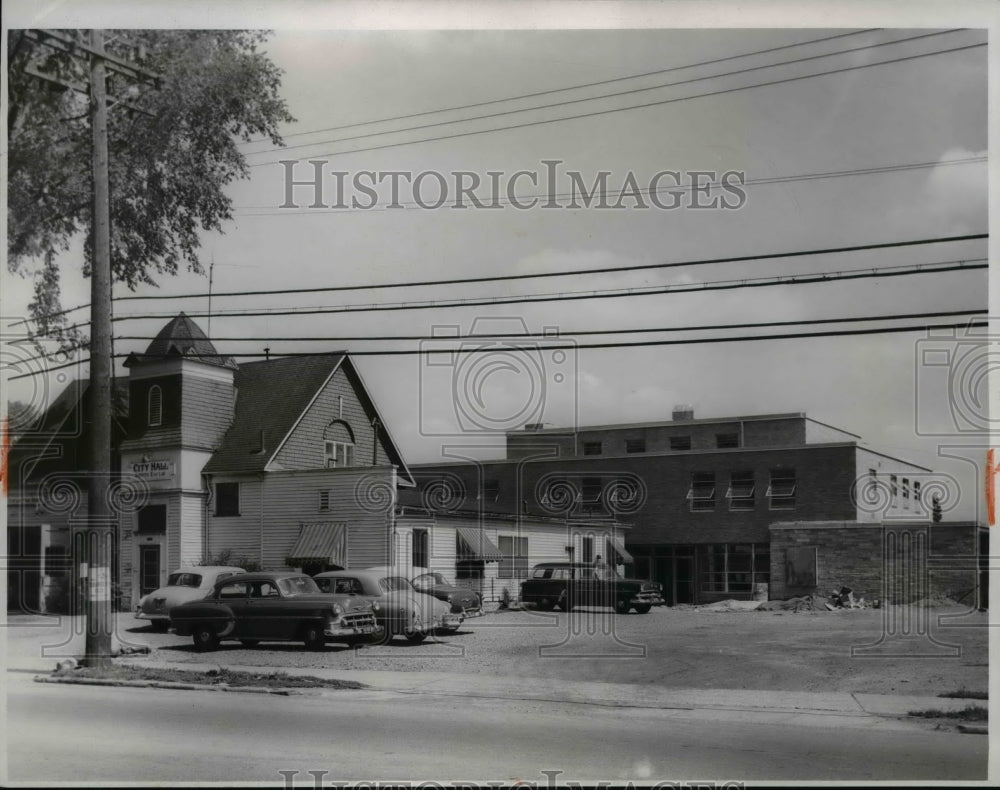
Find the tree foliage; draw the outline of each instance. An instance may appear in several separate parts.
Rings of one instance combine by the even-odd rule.
[[[140,284],[155,285],[159,275],[172,275],[183,269],[200,272],[199,248],[201,231],[222,231],[222,224],[231,218],[232,202],[225,187],[250,173],[238,144],[263,137],[280,146],[279,125],[293,120],[279,94],[281,72],[260,49],[268,34],[255,31],[131,30],[106,32],[107,51],[161,76],[155,88],[108,70],[108,94],[113,103],[109,116],[111,259],[113,280],[135,290]],[[28,40],[21,31],[9,33],[9,86],[8,271],[35,277],[35,297],[30,307],[40,335],[65,337],[67,320],[60,314],[58,257],[80,233],[84,239],[83,274],[88,276],[92,260],[90,233],[92,214],[91,137],[86,94],[31,75],[33,70],[71,86],[86,87],[89,67],[85,53],[62,53]],[[76,41],[87,42],[85,32],[66,31]]]

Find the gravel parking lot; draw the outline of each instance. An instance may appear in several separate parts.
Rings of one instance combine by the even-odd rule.
[[[346,669],[483,673],[494,676],[533,677],[654,684],[673,688],[722,688],[935,695],[960,689],[987,690],[987,614],[952,606],[909,611],[912,619],[903,630],[899,610],[842,610],[831,612],[710,611],[697,607],[663,608],[644,614],[615,615],[606,609],[574,610],[571,614],[524,611],[495,612],[466,622],[458,633],[413,645],[397,638],[389,646],[365,646],[355,650],[335,643],[318,652],[308,652],[299,644],[266,644],[250,650],[232,642],[211,653],[195,653],[190,638],[156,633],[143,622],[121,614],[121,640],[151,646],[158,661],[272,667],[333,667]]]

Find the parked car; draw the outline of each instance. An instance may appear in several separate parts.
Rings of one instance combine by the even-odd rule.
[[[529,577],[521,585],[521,603],[533,604],[542,610],[551,610],[557,605],[564,611],[570,611],[574,606],[581,605],[613,606],[616,612],[623,614],[634,608],[637,613],[645,614],[654,606],[664,605],[661,585],[652,581],[623,578],[611,569],[584,563],[554,562],[538,564],[534,567]]]
[[[476,592],[468,588],[459,587],[452,583],[441,573],[421,568],[414,568],[410,580],[413,587],[416,591],[431,595],[440,600],[449,604],[453,613],[461,614],[467,619],[471,617],[477,617],[483,615],[482,599]]]
[[[136,606],[135,615],[137,619],[148,620],[155,630],[166,631],[170,624],[169,613],[175,606],[206,597],[212,590],[217,582],[238,574],[246,573],[243,568],[228,566],[192,566],[180,568],[168,576],[166,585],[142,597]]]
[[[202,600],[177,606],[170,613],[171,628],[179,635],[191,635],[198,650],[214,650],[221,640],[240,640],[245,646],[252,647],[263,641],[302,641],[308,649],[320,649],[328,641],[352,642],[380,636],[381,631],[372,602],[353,596],[324,594],[309,576],[293,572],[261,572],[236,575],[217,582],[209,595]]]
[[[377,605],[376,614],[380,623],[384,627],[387,640],[398,634],[415,643],[423,641],[430,632],[435,630],[456,631],[464,619],[463,615],[452,612],[449,605],[431,596],[415,591],[406,577],[390,569],[366,569],[330,571],[317,574],[314,578],[320,589],[334,594],[351,596]]]

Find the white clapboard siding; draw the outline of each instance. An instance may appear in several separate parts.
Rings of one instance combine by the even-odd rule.
[[[322,469],[270,472],[264,482],[264,506],[263,567],[278,569],[286,567],[285,561],[299,536],[303,524],[319,522],[346,523],[348,530],[348,565],[361,567],[385,563],[394,503],[394,470],[390,467],[368,467],[368,468]],[[328,510],[320,510],[320,491],[328,491]],[[384,495],[384,499],[372,499],[372,490]]]
[[[180,504],[180,560],[179,565],[194,565],[203,561],[204,553],[203,539],[204,531],[202,527],[204,506],[204,497],[199,494],[192,494],[182,493],[179,498]]]
[[[207,552],[209,556],[215,556],[228,549],[233,552],[233,561],[244,557],[259,561],[261,553],[261,498],[263,485],[261,479],[249,476],[241,477],[235,476],[223,477],[212,478],[212,486],[219,482],[240,482],[240,516],[218,517],[214,515],[215,503],[214,492],[208,515],[209,530]]]

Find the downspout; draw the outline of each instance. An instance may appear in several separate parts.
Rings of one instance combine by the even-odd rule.
[[[259,560],[261,569],[264,569],[264,497],[265,473],[258,474],[259,484]]]

